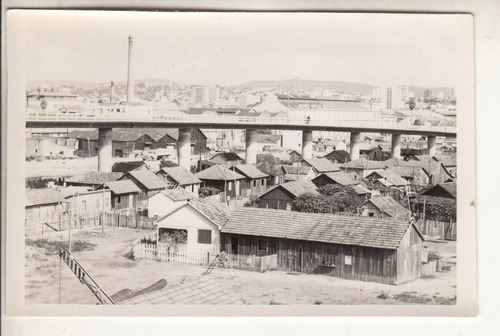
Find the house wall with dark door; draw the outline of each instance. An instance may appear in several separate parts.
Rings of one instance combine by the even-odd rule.
[[[259,207],[261,208],[280,209],[284,210],[291,209],[292,203],[295,198],[289,193],[285,191],[280,187],[278,187],[273,190],[260,197]]]
[[[241,181],[239,180],[234,181],[234,180],[227,181],[217,180],[201,180],[203,181],[200,187],[209,187],[218,189],[221,193],[224,193],[232,199],[236,198],[237,195],[241,195]]]
[[[137,206],[137,194],[135,193],[131,193],[129,194],[113,195],[112,200],[112,208],[116,210],[118,210],[134,208]]]
[[[207,145],[207,139],[205,135],[198,129],[194,129],[191,131],[192,137],[191,136],[192,150],[192,155],[203,155],[206,153]]]
[[[264,255],[277,254],[278,262],[278,269],[282,271],[293,271],[314,274],[322,274],[346,279],[393,284],[398,283],[397,272],[397,251],[395,250],[335,244],[287,239],[230,234],[221,232],[221,249],[232,254],[264,256]]]

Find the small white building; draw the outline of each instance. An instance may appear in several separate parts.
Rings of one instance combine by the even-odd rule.
[[[196,199],[184,204],[165,216],[156,221],[158,242],[163,243],[170,241],[174,237],[181,237],[181,240],[176,241],[178,247],[186,248],[188,253],[194,253],[205,252],[216,253],[220,247],[220,230],[224,225],[229,217],[228,208],[219,202],[217,198],[206,198],[204,199]]]
[[[181,188],[171,189],[164,190],[152,196],[148,200],[148,217],[151,218],[157,217],[158,218],[162,217],[170,213],[176,209],[182,206],[191,200],[197,198],[197,195],[189,192]]]

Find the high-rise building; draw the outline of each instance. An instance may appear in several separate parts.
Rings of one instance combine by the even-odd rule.
[[[212,104],[218,101],[220,97],[220,87],[198,86],[194,86],[191,90],[191,103],[194,105],[201,105]]]
[[[381,108],[382,110],[399,109],[405,108],[405,105],[410,98],[414,97],[414,93],[410,91],[408,85],[402,85],[404,86],[399,86],[381,87],[377,88],[372,91],[372,102]]]

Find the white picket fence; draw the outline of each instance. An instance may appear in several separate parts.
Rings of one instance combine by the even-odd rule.
[[[177,247],[173,248],[163,244],[154,244],[140,243],[133,246],[133,251],[135,260],[150,260],[168,262],[185,264],[207,266],[214,258],[218,252],[214,250],[193,250],[186,247]]]

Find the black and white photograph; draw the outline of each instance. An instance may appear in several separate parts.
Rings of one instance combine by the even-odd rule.
[[[7,13],[8,27],[18,33],[9,53],[16,65],[9,64],[9,95],[17,116],[13,124],[22,127],[13,150],[17,159],[8,176],[17,187],[16,218],[6,224],[20,269],[15,287],[21,291],[19,306],[63,312],[68,308],[110,306],[160,309],[165,314],[213,306],[244,313],[244,308],[293,309],[328,314],[336,309],[361,313],[376,308],[389,314],[463,316],[475,312],[474,127],[474,100],[471,16],[460,14],[290,13],[47,11],[26,10]]]

